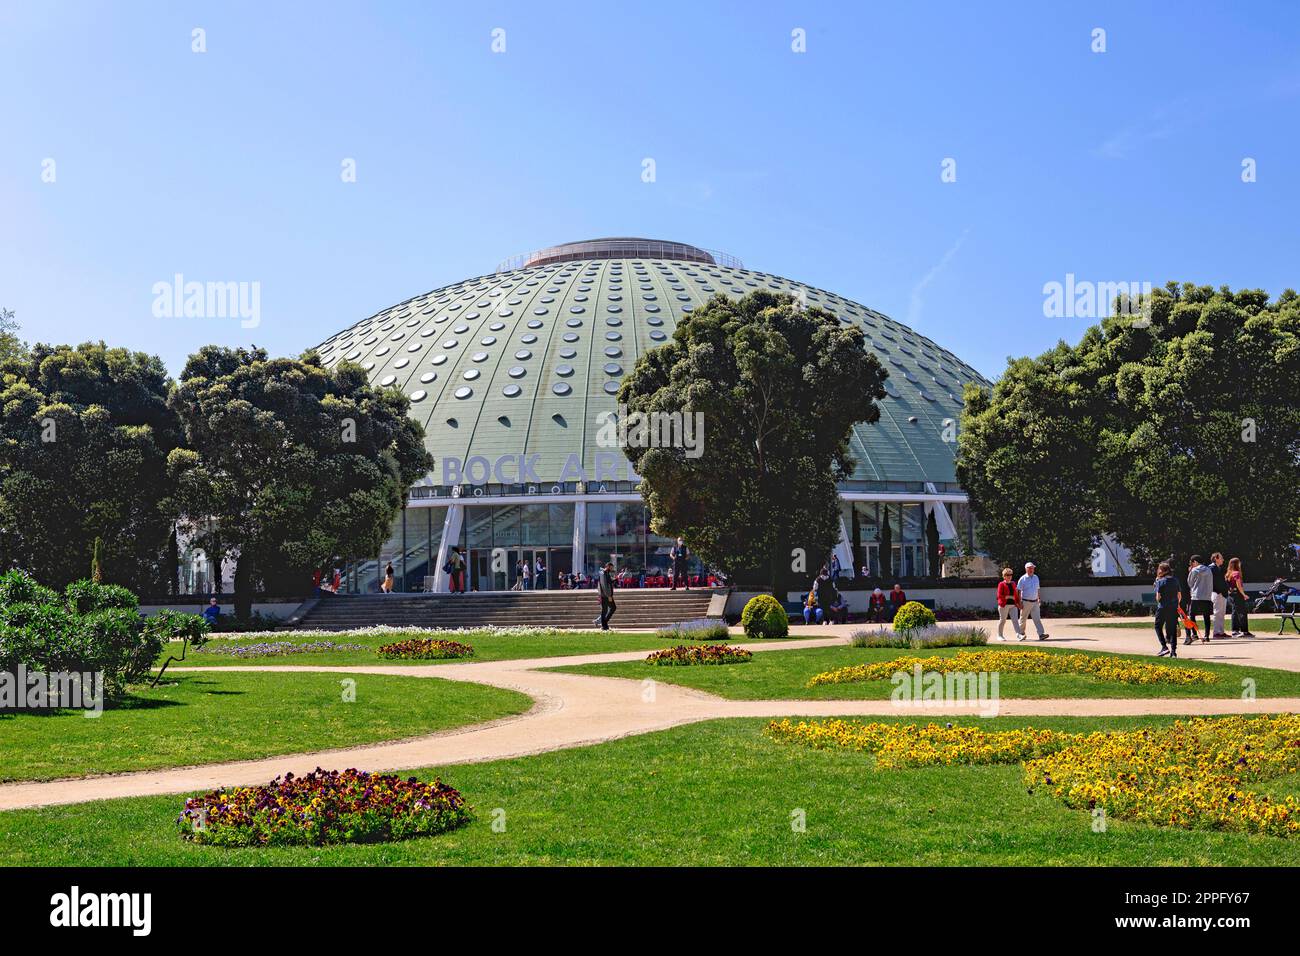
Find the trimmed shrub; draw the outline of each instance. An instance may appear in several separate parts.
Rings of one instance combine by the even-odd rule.
[[[916,601],[908,601],[899,608],[893,620],[894,631],[905,632],[934,626],[936,622],[936,617],[933,611]]]
[[[147,619],[140,617],[136,595],[124,588],[87,581],[71,583],[62,595],[35,582],[25,571],[11,571],[0,576],[0,668],[11,671],[21,665],[33,672],[101,672],[107,700],[120,699],[128,685],[146,679],[165,643],[170,640],[188,638],[197,644],[206,637],[207,623],[199,616],[166,611]]]
[[[675,623],[658,629],[656,635],[670,640],[690,642],[719,642],[728,640],[730,636],[726,623],[715,619],[697,619],[689,621]]]
[[[750,599],[744,607],[741,617],[741,625],[747,637],[754,639],[787,637],[789,633],[789,619],[788,614],[781,602],[771,595],[761,594]]]

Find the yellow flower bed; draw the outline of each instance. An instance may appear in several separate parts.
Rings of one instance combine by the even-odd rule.
[[[1300,715],[1199,718],[1152,730],[1074,734],[1029,728],[988,732],[970,726],[864,723],[834,719],[814,722],[771,721],[765,731],[770,738],[820,749],[841,748],[873,753],[877,769],[946,765],[1004,764],[1024,761],[1028,787],[1043,787],[1069,807],[1094,810],[1100,806],[1111,817],[1162,826],[1242,831],[1284,837],[1300,834],[1300,802],[1294,795],[1276,800],[1246,787],[1300,771]]]
[[[1082,654],[1050,654],[1040,651],[977,650],[959,652],[955,655],[926,657],[906,656],[887,661],[845,667],[815,675],[808,682],[809,687],[822,685],[890,679],[896,672],[913,670],[919,664],[923,672],[986,672],[1040,674],[1072,674],[1091,675],[1095,680],[1131,684],[1169,684],[1188,685],[1217,683],[1218,675],[1208,670],[1108,657],[1095,657]]]
[[[1015,763],[1044,753],[1069,742],[1052,731],[1029,728],[990,733],[969,726],[867,723],[835,719],[811,722],[783,720],[770,722],[765,731],[773,739],[806,745],[817,749],[840,748],[871,752],[875,755],[877,769],[938,765]]]
[[[1300,803],[1294,795],[1277,800],[1245,787],[1300,771],[1300,717],[1295,716],[1202,718],[1176,723],[1169,729],[1106,734],[1031,761],[1025,766],[1029,786],[1043,786],[1072,808],[1102,808],[1111,816],[1157,825],[1228,830],[1284,836],[1300,834]]]

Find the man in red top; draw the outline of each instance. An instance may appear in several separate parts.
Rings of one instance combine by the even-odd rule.
[[[891,609],[891,614],[890,616],[891,622],[898,609],[908,600],[905,593],[898,582],[895,582],[889,594],[889,598]]]

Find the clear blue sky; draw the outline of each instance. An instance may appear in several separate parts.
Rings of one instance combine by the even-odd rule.
[[[254,343],[292,355],[356,320],[413,295],[493,268],[502,257],[556,242],[614,234],[668,238],[729,251],[754,267],[827,288],[908,322],[993,377],[1010,354],[1035,353],[1080,333],[1088,320],[1043,318],[1043,284],[1072,274],[1097,281],[1191,281],[1278,290],[1300,283],[1300,4],[1166,3],[874,4],[694,2],[616,3],[108,3],[4,0],[0,16],[0,306],[14,308],[29,340],[104,340],[161,354],[174,373],[197,345]],[[236,319],[155,319],[152,286],[178,273],[192,280],[261,283],[261,326],[244,330]],[[1106,29],[1107,53],[1090,52],[1092,28]],[[1241,182],[1242,158],[1257,160],[1258,182]],[[956,159],[957,183],[940,182],[940,162]],[[792,29],[806,29],[807,53],[791,52]],[[190,52],[194,27],[206,30],[207,53]],[[340,181],[343,159],[357,160],[357,183]],[[506,53],[493,54],[491,30],[505,29]],[[643,158],[655,159],[657,181],[641,182]],[[41,182],[44,160],[55,160],[56,182]]]

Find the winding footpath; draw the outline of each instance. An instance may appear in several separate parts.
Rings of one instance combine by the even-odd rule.
[[[534,707],[521,715],[400,741],[235,762],[54,781],[0,785],[0,810],[69,804],[106,799],[203,791],[225,786],[262,784],[282,773],[306,774],[317,767],[395,770],[493,760],[588,745],[700,721],[736,717],[918,715],[933,717],[977,713],[981,706],[901,706],[889,700],[732,700],[647,678],[643,681],[550,672],[542,668],[644,659],[645,651],[438,665],[238,666],[219,670],[314,672],[360,675],[390,675],[472,682],[519,691],[534,698]],[[1063,716],[1192,715],[1300,712],[1300,698],[1261,697],[1253,700],[1226,698],[1023,699],[998,701],[998,716]],[[1300,671],[1300,639],[1263,637],[1253,641],[1231,640],[1179,649],[1186,658]],[[1133,653],[1149,650],[1139,631],[1081,627],[1069,621],[1053,621],[1051,645]],[[738,646],[764,653],[847,644],[849,627],[794,628],[796,633],[834,635],[795,641],[772,641]],[[1040,646],[1031,639],[1019,647]]]

